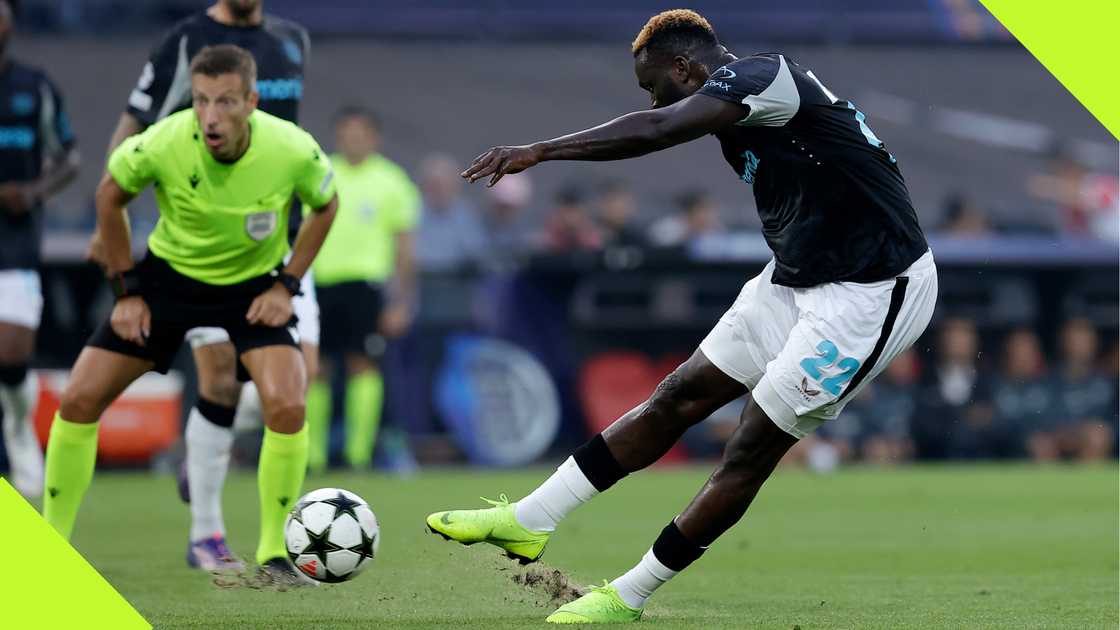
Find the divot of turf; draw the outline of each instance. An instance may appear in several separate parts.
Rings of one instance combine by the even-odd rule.
[[[512,575],[510,579],[516,584],[525,588],[534,594],[540,605],[545,606],[557,607],[576,599],[586,593],[586,588],[578,585],[566,574],[562,571],[545,565],[537,564],[523,568]]]

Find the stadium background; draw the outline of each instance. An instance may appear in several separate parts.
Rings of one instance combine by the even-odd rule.
[[[965,1],[764,2],[697,2],[734,53],[778,49],[810,66],[834,92],[857,103],[900,162],[940,265],[942,294],[933,326],[916,348],[917,369],[896,386],[916,404],[897,414],[903,433],[918,440],[916,456],[959,458],[1024,457],[1028,433],[1042,424],[1079,419],[1054,417],[1052,404],[1008,405],[978,388],[959,404],[944,400],[936,379],[941,331],[949,320],[977,330],[975,366],[984,383],[1046,390],[1049,401],[1062,394],[1052,377],[1062,365],[1059,329],[1069,318],[1086,318],[1100,333],[1096,368],[1113,390],[1105,422],[1115,436],[1118,296],[1116,140],[977,4]],[[520,464],[562,453],[641,399],[698,341],[767,258],[749,189],[728,174],[710,139],[641,159],[609,165],[549,164],[495,197],[477,187],[454,192],[494,241],[450,259],[424,260],[424,229],[420,229],[421,305],[413,331],[389,349],[386,420],[421,465],[456,462]],[[301,116],[304,126],[329,147],[331,114],[342,105],[362,102],[380,113],[384,129],[383,153],[403,165],[427,193],[440,184],[423,169],[431,155],[447,155],[463,166],[487,146],[555,136],[647,105],[633,78],[627,44],[652,9],[645,2],[481,3],[467,9],[454,2],[367,2],[268,0],[266,11],[303,22],[313,34]],[[107,140],[151,46],[167,26],[205,2],[26,1],[13,54],[47,69],[63,90],[85,160],[81,180],[49,204],[44,277],[46,308],[35,363],[41,369],[65,368],[112,303],[103,282],[81,256],[93,223],[92,195]],[[123,438],[146,446],[105,463],[163,467],[175,459],[176,404],[158,434],[128,413],[115,420]],[[880,429],[871,400],[861,417],[856,404],[827,439],[854,452]],[[549,247],[541,235],[566,203],[565,215],[582,217],[590,236],[585,247]],[[709,456],[718,449],[720,421],[734,421],[734,408],[690,436],[673,458]],[[1004,358],[1014,331],[1023,329],[1042,346],[1035,366],[1015,372]],[[677,201],[687,194],[709,199],[708,232],[683,234]],[[544,386],[502,346],[486,349],[478,338],[503,340],[527,352],[549,375]],[[151,197],[132,207],[136,244],[155,221]],[[184,410],[194,397],[189,352],[178,359]],[[559,426],[553,437],[540,398],[554,388]],[[604,226],[604,206],[622,202],[627,228]],[[1045,190],[1063,184],[1077,191],[1076,203],[1056,203]],[[477,437],[498,433],[515,438],[480,443]],[[382,461],[404,470],[400,457],[399,450]],[[499,222],[498,202],[515,220]],[[988,414],[986,423],[971,422],[978,409]]]

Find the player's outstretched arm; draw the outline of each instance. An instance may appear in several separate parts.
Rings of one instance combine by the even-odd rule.
[[[488,177],[490,187],[506,174],[517,173],[545,161],[556,160],[605,161],[633,158],[686,142],[717,131],[742,119],[745,115],[744,106],[697,94],[666,107],[630,113],[593,128],[553,139],[522,146],[503,146],[495,147],[478,156],[462,176],[471,182]]]

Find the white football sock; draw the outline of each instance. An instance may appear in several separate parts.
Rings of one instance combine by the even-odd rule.
[[[29,371],[23,382],[15,386],[0,385],[0,407],[3,411],[3,432],[11,473],[11,482],[16,489],[27,498],[38,497],[42,495],[44,463],[43,454],[34,430],[31,416],[38,394],[38,379],[36,373]]]
[[[558,524],[572,511],[599,493],[581,470],[573,457],[569,457],[546,481],[530,494],[515,504],[515,518],[523,527],[536,532],[553,532]]]
[[[233,431],[238,433],[248,431],[261,429],[263,425],[263,413],[259,393],[254,383],[248,381],[242,388],[233,423]]]
[[[611,583],[618,591],[620,596],[625,603],[633,608],[643,608],[647,600],[654,591],[679,573],[664,566],[656,557],[651,547],[635,567]]]
[[[197,408],[191,408],[185,433],[191,515],[190,540],[196,541],[218,534],[225,535],[221,503],[223,485],[227,473],[234,436],[232,429],[218,426],[206,419]]]

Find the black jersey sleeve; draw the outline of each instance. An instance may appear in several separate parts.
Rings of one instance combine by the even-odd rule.
[[[52,158],[68,151],[75,146],[76,141],[61,93],[54,84],[47,76],[43,75],[40,85],[40,92],[41,106],[40,111],[39,134],[42,143],[44,156]]]
[[[128,100],[127,111],[146,125],[150,125],[183,107],[189,97],[189,59],[187,49],[187,34],[185,29],[180,26],[172,29],[152,51]]]
[[[766,53],[740,59],[719,68],[712,73],[699,92],[704,95],[745,105],[746,116],[736,124],[747,126],[784,126],[800,109],[800,97],[787,61],[781,54]]]

